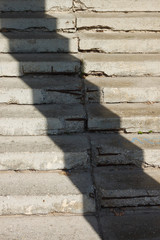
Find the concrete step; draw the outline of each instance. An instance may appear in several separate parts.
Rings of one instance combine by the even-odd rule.
[[[75,57],[78,55],[71,54],[73,55],[65,54],[61,54],[43,53],[31,54],[27,53],[29,54],[11,54],[13,55],[5,54],[0,54],[0,61],[1,65],[0,72],[0,76],[23,76],[24,74],[43,73],[47,74],[52,73],[75,73],[79,72],[80,68],[80,61]]]
[[[79,104],[70,104],[66,105],[62,104],[61,105],[53,104],[47,105],[39,105],[35,106],[31,105],[0,105],[0,110],[1,114],[0,119],[0,135],[48,135],[65,133],[78,132],[82,132],[84,131],[86,116],[83,106]]]
[[[94,11],[99,12],[97,11],[103,12],[107,11],[105,12],[112,11],[110,12],[119,11],[160,11],[160,0],[153,0],[152,2],[148,0],[141,0],[140,2],[136,0],[113,0],[111,1],[101,0],[98,2],[95,0],[89,1],[91,0],[82,0],[80,1],[76,1],[74,2],[76,10],[85,10]]]
[[[105,74],[108,76],[149,76],[147,75],[154,76],[160,76],[160,54],[116,54],[88,53],[83,53],[81,57],[83,60],[83,72],[86,74],[91,74],[100,73]]]
[[[63,213],[81,213],[94,212],[95,208],[94,199],[90,197],[91,193],[93,196],[93,190],[92,183],[89,172],[74,172],[66,173],[62,171],[57,172],[28,172],[24,173],[6,172],[2,172],[0,175],[0,180],[1,184],[0,189],[0,215],[9,215],[25,214],[29,215],[36,214]]]
[[[0,5],[0,11],[21,11],[40,11],[45,12],[43,11],[58,10],[69,10],[72,6],[72,0],[63,1],[63,0],[43,0],[28,0],[26,3],[26,0],[15,0],[13,5],[13,1],[12,0],[8,0],[7,3],[5,0],[1,0]]]
[[[87,101],[91,103],[94,102],[100,103],[131,102],[135,103],[136,102],[160,102],[160,90],[159,77],[107,77],[103,77],[89,76],[85,78],[86,94]]]
[[[89,104],[87,108],[88,110],[88,128],[90,131],[103,130],[123,130],[126,132],[149,132],[151,131],[156,132],[160,132],[160,103],[151,104],[143,103],[138,103],[133,104],[128,103],[118,104],[100,104],[96,103],[94,104]]]
[[[67,34],[62,33],[60,34],[56,33],[44,32],[25,32],[15,33],[7,32],[5,33],[1,33],[0,36],[1,45],[0,46],[0,52],[5,53],[9,53],[7,52],[14,53],[25,53],[50,52],[48,53],[55,52],[70,52],[74,53],[78,52],[78,38],[76,38],[74,34]]]
[[[27,76],[19,78],[17,77],[0,77],[0,103],[21,104],[36,104],[53,103],[57,103],[57,104],[61,103],[65,104],[70,103],[82,103],[82,80],[77,77],[61,75],[51,75],[45,76],[41,75],[35,76]]]
[[[111,240],[132,240],[139,239],[152,240],[156,240],[160,239],[160,227],[159,229],[160,221],[160,212],[158,208],[154,208],[156,209],[147,209],[135,210],[125,211],[127,210],[114,211],[114,216],[112,213],[112,216],[108,216],[108,212],[105,211],[105,210],[101,212],[101,223],[104,239]]]
[[[133,168],[129,167],[128,168],[123,166],[118,168],[112,167],[101,167],[94,170],[95,179],[95,183],[101,200],[101,207],[115,207],[148,206],[158,206],[160,203],[160,170],[152,168],[142,169]]]
[[[0,217],[0,230],[1,240],[11,240],[19,238],[25,240],[55,240],[53,239],[62,240],[73,239],[80,240],[84,239],[91,240],[99,240],[101,239],[99,235],[98,228],[98,224],[96,218],[93,216],[46,216],[34,216],[26,217],[22,216],[18,217],[8,216]]]
[[[116,30],[128,31],[132,30],[139,31],[147,31],[145,30],[152,31],[159,31],[160,27],[159,23],[160,13],[84,13],[86,12],[77,14],[77,28],[80,29],[97,29],[99,28],[103,30],[109,30],[118,31]],[[108,2],[105,3],[108,5]]]
[[[43,31],[41,30],[48,31],[54,31],[58,30],[63,29],[63,31],[68,30],[72,30],[72,32],[75,28],[75,16],[71,13],[53,13],[47,14],[39,12],[13,12],[9,13],[5,12],[7,13],[1,13],[0,16],[0,29],[5,32],[8,30],[19,30],[24,31],[22,30],[34,31],[38,30]]]
[[[113,134],[93,134],[91,137],[92,154],[94,163],[97,166],[104,166],[115,165],[115,167],[121,165],[129,165],[133,166],[134,165],[141,168],[150,166],[151,167],[160,167],[160,134],[141,134],[143,135],[135,134]]]
[[[60,169],[80,169],[88,167],[88,161],[89,157],[88,155],[89,145],[88,141],[86,137],[82,135],[71,135],[73,136],[65,135],[60,136],[37,136],[35,137],[31,136],[19,137],[13,136],[15,137],[0,136],[0,170],[38,170],[42,171]]]
[[[97,33],[93,33],[89,32],[91,33],[83,33],[79,34],[80,41],[79,42],[79,47],[81,51],[98,51],[106,53],[160,53],[160,35],[157,31],[157,33],[143,33],[138,32],[134,33],[121,33],[113,32],[105,33],[107,32],[102,33],[98,32]]]

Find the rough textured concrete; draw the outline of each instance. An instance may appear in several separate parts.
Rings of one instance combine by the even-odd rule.
[[[155,102],[159,102],[160,100],[160,90],[159,77],[106,77],[102,77],[90,76],[85,78],[86,93],[87,101],[90,102],[106,103],[123,102]]]
[[[96,186],[99,192],[99,196],[101,200],[101,205],[104,207],[115,207],[138,206],[156,206],[160,204],[160,178],[158,169],[144,169],[144,170],[136,168],[128,167],[121,167],[117,168],[111,167],[103,167],[94,169],[95,180]]]
[[[98,225],[95,217],[89,216],[84,217],[80,216],[57,216],[41,217],[37,217],[31,216],[33,217],[15,217],[17,218],[10,217],[0,217],[0,232],[1,240],[13,240],[17,239],[30,240],[40,240],[38,239],[45,240],[67,240],[71,239],[82,240],[86,239],[89,240],[99,240],[101,239],[99,235],[98,229]]]
[[[8,1],[2,0],[1,0],[0,5],[0,11],[37,11],[43,11],[41,12],[52,10],[67,10],[71,8],[72,6],[72,0],[66,0],[68,1],[60,0],[45,0],[45,3],[44,1],[34,0],[28,0],[26,5],[26,0],[15,0],[13,5],[13,1],[11,0],[6,0]]]
[[[83,72],[86,74],[90,74],[94,73],[99,72],[103,73],[109,76],[144,76],[148,75],[155,76],[160,76],[160,54],[152,55],[154,54],[113,54],[91,53],[93,54],[87,53],[85,53],[80,56],[83,60]]]
[[[76,77],[60,75],[45,76],[41,75],[37,76],[28,76],[19,78],[15,77],[4,77],[0,78],[0,103],[33,104],[56,103],[61,103],[65,104],[70,103],[78,103],[82,102],[82,81],[80,78]]]
[[[115,129],[116,130],[123,129],[127,132],[139,132],[137,131],[147,132],[151,131],[151,130],[155,132],[160,132],[160,126],[159,128],[160,118],[160,105],[159,103],[151,104],[145,104],[141,103],[135,104],[123,103],[125,104],[89,104],[88,107],[88,129],[93,131],[94,130],[111,130]]]
[[[104,211],[102,211],[101,216],[101,223],[103,231],[104,239],[107,240],[133,240],[137,239],[142,240],[142,239],[149,240],[159,240],[160,238],[160,227],[159,229],[160,221],[160,213],[158,208],[154,210],[145,209],[139,210],[134,211],[130,211],[130,213],[126,213],[126,210],[118,212],[117,213],[115,209],[115,216],[107,216],[107,213]]]
[[[0,137],[0,170],[42,170],[40,171],[47,170],[61,169],[84,168],[88,167],[89,154],[88,156],[89,144],[87,138],[84,136],[76,135],[72,136],[68,136],[62,135],[64,136],[55,136],[49,137],[45,136],[41,137],[40,136],[36,137],[31,136],[31,137],[25,136],[27,137]]]
[[[77,27],[80,28],[84,28],[82,29],[89,28],[93,29],[100,28],[114,30],[123,30],[127,31],[132,30],[141,30],[139,31],[146,30],[155,30],[159,31],[160,29],[159,21],[160,15],[159,13],[81,13],[77,14]]]
[[[43,52],[59,52],[70,52],[74,53],[78,52],[78,40],[75,36],[74,34],[55,33],[45,32],[23,32],[19,33],[15,32],[17,33],[10,33],[0,34],[0,39],[1,43],[0,48],[0,52],[6,53],[10,52],[19,53],[25,53],[32,52],[30,53]]]
[[[158,33],[116,33],[118,32],[112,33],[107,33],[103,32],[105,33],[89,33],[79,34],[80,41],[79,42],[79,46],[80,50],[85,51],[98,51],[108,53],[160,53],[160,34]]]
[[[94,163],[98,166],[116,165],[114,166],[120,165],[135,165],[139,167],[144,167],[142,166],[149,167],[147,166],[156,167],[160,167],[160,134],[141,134],[143,135],[135,134],[92,134],[91,137],[91,144],[93,153]]]
[[[35,12],[35,13],[28,12],[24,13],[17,12],[9,13],[5,12],[0,14],[0,29],[4,29],[27,30],[32,30],[36,31],[36,29],[47,31],[55,31],[61,29],[65,30],[68,29],[74,29],[75,27],[75,18],[73,14],[71,13],[52,13],[48,14],[40,13]]]
[[[24,74],[35,73],[43,73],[47,74],[54,73],[75,73],[79,71],[80,67],[80,62],[76,57],[77,55],[58,54],[46,53],[39,54],[39,53],[35,54],[31,54],[27,53],[29,54],[11,54],[13,55],[5,54],[0,54],[0,76],[23,76]]]
[[[93,188],[89,172],[71,172],[67,174],[60,171],[51,173],[47,172],[14,173],[14,172],[5,173],[1,173],[0,178],[1,185],[0,188],[0,215],[27,214],[27,215],[36,214],[61,213],[77,213],[94,212],[95,210],[94,199],[89,197],[90,194],[93,194]]]
[[[49,104],[49,105],[31,106],[25,105],[24,106],[18,105],[0,105],[1,112],[0,121],[0,134],[3,135],[41,135],[62,133],[75,132],[80,132],[84,130],[85,117],[86,118],[83,106],[79,104],[66,104],[64,109],[64,105]]]
[[[77,10],[83,10],[98,11],[102,12],[107,11],[146,11],[160,11],[160,1],[158,0],[151,0],[153,1],[145,0],[138,1],[136,0],[107,0],[109,1],[103,0],[98,1],[96,0],[91,0],[93,1],[87,0],[76,0],[75,3],[75,8],[77,8]]]

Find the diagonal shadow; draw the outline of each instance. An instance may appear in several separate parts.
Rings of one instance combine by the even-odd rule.
[[[92,221],[88,218],[88,214],[95,215],[99,219],[99,212],[104,203],[100,202],[100,198],[106,198],[99,190],[103,184],[106,185],[105,172],[101,177],[101,172],[104,168],[112,172],[113,172],[113,168],[117,168],[119,172],[125,168],[124,157],[127,158],[127,164],[131,170],[141,169],[141,176],[142,182],[148,182],[158,190],[160,187],[158,183],[144,172],[142,167],[144,159],[143,150],[135,143],[141,141],[137,138],[131,142],[117,133],[118,141],[114,138],[115,135],[107,133],[108,130],[112,130],[117,131],[121,129],[121,118],[108,109],[101,105],[101,99],[100,92],[97,86],[90,82],[90,87],[96,94],[96,99],[87,99],[83,96],[87,94],[87,79],[83,77],[81,75],[81,68],[77,68],[73,71],[65,72],[66,78],[66,87],[71,78],[77,80],[77,75],[80,75],[83,88],[81,93],[78,93],[78,99],[81,98],[81,103],[85,111],[89,105],[93,108],[93,102],[97,103],[95,111],[95,117],[99,116],[104,119],[106,127],[103,132],[106,139],[103,143],[108,148],[113,150],[102,149],[100,144],[101,140],[96,143],[97,145],[92,144],[92,140],[98,137],[88,128],[88,109],[81,118],[81,133],[85,133],[91,144],[89,155],[90,160],[87,169],[72,169],[68,162],[69,160],[65,153],[66,146],[60,143],[59,138],[56,139],[53,135],[58,134],[67,134],[66,129],[55,128],[55,123],[50,120],[55,113],[56,109],[55,101],[56,91],[48,91],[48,85],[46,87],[44,81],[43,88],[45,95],[43,99],[41,99],[41,103],[39,106],[39,97],[35,90],[38,83],[38,79],[43,74],[51,80],[51,85],[49,89],[56,89],[53,85],[52,79],[57,79],[57,85],[60,80],[61,74],[64,74],[57,62],[59,60],[55,59],[55,55],[51,53],[48,56],[45,46],[39,45],[42,55],[35,54],[32,67],[26,63],[30,61],[30,54],[32,50],[36,52],[36,48],[33,43],[33,49],[29,49],[30,45],[26,45],[23,53],[16,53],[17,48],[14,48],[15,44],[13,39],[17,39],[16,23],[23,29],[24,28],[20,23],[21,19],[26,16],[22,13],[18,13],[19,15],[15,22],[15,29],[10,29],[10,23],[17,15],[14,13],[10,13],[10,19],[8,18],[8,14],[3,14],[1,21],[1,28],[4,36],[8,39],[10,51],[10,55],[19,63],[19,67],[15,73],[15,76],[19,76],[23,82],[29,86],[32,90],[32,98],[35,108],[45,117],[47,124],[47,129],[45,133],[53,140],[56,145],[64,151],[64,159],[65,165],[63,169],[65,170],[68,177],[83,195],[84,191],[83,186],[79,180],[79,179],[72,176],[72,173],[78,171],[85,171],[92,179],[92,183],[98,188],[87,198],[96,198],[96,210],[89,209],[88,204],[88,200],[84,196],[83,203],[83,212],[86,219],[97,233],[99,233]],[[57,30],[57,21],[56,17],[50,16],[48,21],[48,16],[42,12],[45,11],[45,0],[39,0],[38,3],[42,11],[37,15],[29,12],[25,22],[26,30],[26,34],[22,31],[18,36],[28,39],[32,36],[34,36],[36,40],[40,38],[39,32],[44,31],[48,37],[52,38],[53,36],[59,39],[63,38]],[[66,38],[65,45],[63,46],[59,46],[59,56],[63,51],[62,57],[69,62],[80,62],[80,60],[69,53],[70,49],[69,39]],[[107,183],[107,188],[108,192],[114,188],[114,190],[122,190],[125,188],[126,182],[119,182],[118,189],[113,186],[112,181],[125,181],[126,178],[122,179],[118,176],[117,171],[110,176],[110,182]],[[119,163],[115,165],[119,149],[116,149],[121,141],[125,147],[124,151],[129,151],[133,154],[127,155],[122,153],[119,157]],[[137,179],[130,176],[127,177],[130,182],[130,191],[137,187]],[[71,119],[70,121],[75,123],[70,127],[71,134],[75,135],[75,133],[80,131],[74,127],[80,119]],[[112,198],[110,197],[109,201],[105,203],[105,207],[115,207],[114,202],[115,195],[113,194]],[[97,162],[96,158],[99,154],[104,159],[100,162]],[[49,62],[47,68],[43,68],[44,64],[44,60]],[[39,21],[38,17],[43,18],[44,25]],[[60,105],[61,99],[56,99],[56,103]],[[98,181],[95,177],[95,172],[99,174]],[[31,23],[32,19],[37,17],[37,21]],[[8,72],[2,76],[10,76],[10,72]],[[72,149],[72,141],[67,143]],[[55,48],[51,46],[52,52],[54,52]],[[25,60],[25,65],[22,64],[22,59]],[[31,76],[30,80],[28,80],[27,76]],[[60,91],[65,95],[67,92]],[[106,119],[112,119],[111,122]],[[110,124],[112,125],[112,129],[110,129]],[[67,68],[71,68],[69,64]],[[37,129],[39,126],[37,122]],[[98,192],[98,199],[96,196]],[[39,25],[37,29],[35,27]],[[24,54],[28,51],[28,54]],[[51,105],[45,105],[46,103]],[[141,188],[140,183],[139,188]]]

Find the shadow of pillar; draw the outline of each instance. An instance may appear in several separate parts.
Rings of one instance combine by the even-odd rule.
[[[159,184],[153,179],[143,172],[143,150],[133,142],[141,142],[138,138],[131,141],[117,133],[118,141],[114,139],[115,135],[106,132],[110,130],[110,126],[117,131],[121,129],[121,118],[108,109],[101,105],[100,93],[98,93],[98,87],[92,84],[92,88],[97,90],[97,103],[95,111],[95,117],[99,116],[104,119],[106,127],[103,132],[106,139],[106,147],[110,147],[114,152],[107,152],[107,150],[101,149],[99,145],[101,141],[95,146],[92,145],[92,139],[96,137],[102,131],[96,131],[96,135],[88,128],[88,117],[90,117],[88,112],[86,109],[86,119],[82,115],[83,127],[83,131],[91,143],[91,148],[89,154],[90,161],[88,166],[89,168],[85,170],[90,176],[96,189],[95,192],[98,196],[98,203],[96,199],[96,211],[91,213],[98,217],[102,201],[99,199],[103,197],[99,191],[99,185],[97,184],[103,185],[103,181],[107,180],[103,178],[97,183],[94,172],[99,173],[99,178],[101,177],[101,173],[105,165],[105,169],[112,172],[110,180],[111,182],[115,178],[118,182],[118,172],[124,168],[125,168],[125,163],[123,166],[124,156],[123,152],[118,158],[120,163],[115,164],[113,163],[117,157],[118,153],[117,146],[118,142],[123,142],[123,146],[127,146],[123,151],[131,151],[133,155],[128,155],[128,161],[127,166],[130,170],[130,172],[134,169],[141,169],[141,180],[147,183],[148,182],[159,190],[160,188]],[[33,103],[35,103],[35,107],[46,119],[48,129],[46,134],[54,141],[57,146],[63,150],[63,145],[60,144],[59,140],[52,137],[53,134],[55,134],[54,127],[50,119],[52,115],[52,104],[50,110],[51,111],[46,110],[46,105],[37,105],[37,96],[34,89],[36,78],[31,81],[26,81],[25,75],[28,75],[27,68],[25,70],[21,64],[22,58],[25,59],[25,62],[30,61],[30,54],[24,55],[24,53],[19,54],[17,53],[12,53],[13,47],[12,43],[13,39],[12,33],[8,40],[10,47],[10,54],[19,64],[19,70],[21,79],[33,90]],[[68,158],[64,155],[64,160],[66,163],[64,168],[70,181],[74,184],[79,191],[83,194],[83,185],[74,176],[73,178],[71,173],[78,170],[68,169]],[[39,78],[39,74],[43,74],[43,72],[36,70],[39,68],[34,69],[34,64],[37,60],[43,70],[44,61],[42,56],[47,56],[44,51],[39,59],[38,53],[34,54],[32,73]],[[55,63],[54,54],[50,53],[48,60],[54,62],[53,66],[49,65],[46,74],[49,74],[51,78],[58,74],[60,79],[62,73],[60,68],[56,73],[54,70]],[[9,34],[8,30],[5,32],[9,25],[9,21],[13,18],[9,19],[4,14],[1,23],[2,34],[8,38]],[[134,173],[134,180],[131,175],[127,177],[130,182],[130,191],[133,191],[132,197],[136,197],[136,191],[133,190],[137,187],[137,179]],[[42,12],[39,13],[39,17],[44,18],[44,24],[47,20],[46,15],[42,13],[45,9],[45,0],[39,0],[38,3],[40,7],[39,8]],[[56,32],[57,19],[50,15],[50,24],[55,36],[56,34],[58,39],[60,33]],[[63,56],[67,59],[68,62],[76,62],[80,60],[69,54],[69,39],[68,42],[68,49]],[[83,203],[84,216],[94,229],[94,226],[87,215],[89,212],[85,197]],[[114,198],[116,198],[113,193],[113,197],[109,199],[108,203],[104,203],[105,207],[114,208]],[[101,157],[104,157],[103,164],[96,163],[96,157],[97,151],[101,151]],[[77,79],[77,75],[81,76],[81,69],[76,69],[75,73],[64,73],[71,75]],[[89,105],[93,107],[93,103],[88,103],[88,100],[83,99],[82,104],[85,110]],[[114,184],[107,182],[107,192],[112,191],[112,188],[115,188]],[[117,191],[124,190],[125,183],[120,182]],[[82,82],[85,86],[82,90],[83,94],[85,92],[87,79],[80,78]],[[35,29],[35,31],[46,29],[40,23],[39,29]],[[27,29],[27,21],[31,21],[31,19],[27,17],[26,24]],[[14,32],[14,29],[10,29],[9,32]],[[72,134],[74,135],[75,130],[73,128]],[[91,194],[93,199],[96,194]],[[114,174],[113,170],[113,166],[116,170]],[[34,17],[34,13],[27,13],[30,14]],[[56,133],[62,134],[61,130]],[[18,17],[16,21],[21,21]],[[65,49],[63,45],[61,49]],[[45,84],[43,89],[46,89]],[[69,146],[72,150],[72,145]],[[121,182],[124,179],[119,179]],[[23,14],[19,16],[24,17]],[[85,171],[82,169],[78,171]],[[137,196],[140,197],[141,193]],[[34,32],[34,33],[36,37],[36,32]],[[126,200],[127,198],[127,192],[126,194]],[[9,76],[9,71],[7,76]],[[66,133],[64,129],[64,134]],[[103,151],[105,152],[103,156]],[[141,184],[139,183],[139,188]]]

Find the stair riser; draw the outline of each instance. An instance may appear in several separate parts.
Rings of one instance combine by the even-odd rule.
[[[110,1],[102,0],[98,1],[94,0],[90,1],[91,0],[81,0],[80,2],[76,0],[74,4],[78,11],[79,10],[85,10],[105,12],[106,11],[146,11],[160,11],[160,1],[158,0],[150,1],[142,0],[141,2],[134,0],[118,0],[120,1],[114,0]]]
[[[70,133],[83,132],[84,130],[85,120],[73,120],[75,119],[71,120],[68,121],[64,119],[58,118],[44,118],[38,119],[30,118],[30,119],[26,117],[27,118],[19,119],[20,118],[9,119],[5,118],[0,120],[1,125],[0,130],[0,134],[4,136],[7,135],[14,135],[18,136],[20,135],[25,136],[29,135],[30,136],[35,135],[33,136],[44,135],[52,135],[66,133]]]
[[[75,95],[73,91],[67,92],[69,93],[64,93],[57,90],[57,91],[52,90],[48,91],[47,90],[31,89],[15,89],[11,90],[7,89],[1,89],[0,92],[0,103],[17,104],[41,104],[58,103],[62,104],[77,103],[81,103],[82,101],[82,96],[81,92],[76,92],[75,90]]]
[[[45,60],[43,61],[38,61],[38,58],[36,62],[32,62],[32,60],[27,62],[18,62],[17,60],[10,62],[4,62],[0,70],[0,76],[23,76],[26,74],[31,74],[38,73],[44,74],[63,73],[78,73],[80,69],[80,63],[76,62],[67,62],[63,61],[63,60],[59,62],[53,61],[55,62],[49,61],[45,62]]]
[[[135,13],[130,13],[126,14],[122,13],[116,13],[98,14],[96,15],[92,13],[93,14],[79,14],[77,17],[77,28],[80,29],[84,29],[84,30],[88,28],[95,29],[100,29],[118,31],[129,31],[133,30],[138,31],[147,31],[145,30],[152,31],[158,31],[160,30],[159,19],[159,14],[147,13],[141,13],[143,14]]]
[[[95,92],[87,92],[87,98],[88,102],[93,103],[93,102],[102,103],[115,103],[128,102],[132,103],[141,102],[160,102],[160,89],[152,87],[148,88],[141,89],[139,88],[124,88],[118,87],[120,88],[108,88],[100,89]],[[153,93],[154,91],[154,95]]]
[[[52,17],[48,17],[47,19],[45,15],[41,17],[37,18],[33,16],[34,17],[31,16],[27,18],[19,18],[18,14],[17,17],[18,18],[1,18],[0,22],[0,26],[1,31],[3,28],[5,31],[5,32],[10,29],[11,30],[19,30],[23,31],[24,30],[33,31],[33,32],[37,30],[43,31],[54,31],[62,29],[65,30],[71,29],[74,30],[75,28],[75,17],[72,15],[63,15],[59,14],[57,15],[59,16],[55,15]]]
[[[9,0],[6,2],[5,0],[1,0],[0,7],[0,11],[44,11],[42,12],[56,9],[57,10],[69,10],[72,6],[72,0],[62,1],[64,0],[42,0],[44,1],[36,0],[31,0],[27,1],[27,5],[25,0],[18,0],[14,1],[14,5],[12,1],[13,0]]]
[[[117,40],[115,35],[115,39],[107,40],[103,40],[99,39],[95,40],[91,39],[80,39],[80,50],[83,51],[96,51],[108,53],[160,53],[160,40],[158,39],[132,39],[128,40],[124,38],[125,39],[118,40],[120,39]]]
[[[64,53],[62,52],[69,53],[77,53],[78,51],[78,40],[76,39],[69,39],[65,38],[63,39],[30,39],[26,40],[20,39],[1,39],[1,43],[0,50],[1,53],[39,53],[45,52],[52,53],[50,52],[59,53]]]

